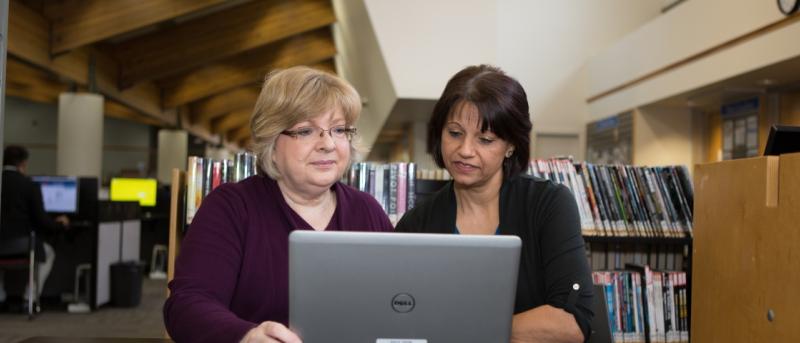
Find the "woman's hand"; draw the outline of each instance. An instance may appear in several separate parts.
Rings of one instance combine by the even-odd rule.
[[[302,343],[301,339],[294,333],[281,323],[266,321],[249,331],[239,343]]]

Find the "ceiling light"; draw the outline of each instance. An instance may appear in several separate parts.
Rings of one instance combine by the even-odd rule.
[[[770,86],[775,84],[777,82],[773,79],[766,78],[758,81],[757,84],[761,85],[762,86]]]

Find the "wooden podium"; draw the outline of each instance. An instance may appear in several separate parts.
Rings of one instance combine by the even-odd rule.
[[[695,186],[693,277],[691,308],[691,342],[800,342],[800,153],[784,155],[727,161],[696,166],[694,177]]]

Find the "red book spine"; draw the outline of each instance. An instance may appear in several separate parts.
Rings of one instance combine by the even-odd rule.
[[[222,182],[221,172],[222,166],[222,162],[220,161],[214,161],[212,167],[212,190],[218,187]]]

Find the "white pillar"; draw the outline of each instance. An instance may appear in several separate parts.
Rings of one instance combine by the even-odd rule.
[[[173,167],[181,170],[185,170],[187,165],[188,143],[188,135],[186,131],[182,130],[178,130],[160,129],[158,135],[157,175],[158,181],[162,184],[171,184],[171,175]]]
[[[57,141],[57,171],[58,175],[83,176],[92,176],[101,178],[102,162],[104,107],[104,100],[102,95],[90,93],[61,93],[59,97]]]

